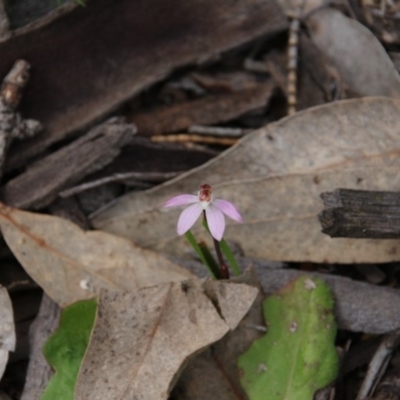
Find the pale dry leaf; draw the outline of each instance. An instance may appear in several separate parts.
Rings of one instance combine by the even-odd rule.
[[[388,240],[332,239],[322,233],[317,216],[324,207],[319,193],[333,190],[338,187],[371,190],[400,190],[400,178],[398,173],[400,166],[400,101],[382,97],[341,101],[303,111],[249,134],[236,145],[213,160],[177,178],[146,192],[127,194],[107,208],[93,217],[93,223],[98,228],[130,238],[141,246],[183,256],[187,246],[184,239],[176,235],[176,223],[181,209],[161,209],[162,204],[169,198],[180,193],[195,193],[199,184],[208,183],[215,186],[215,197],[232,201],[243,214],[244,224],[227,221],[226,238],[237,241],[248,256],[273,260],[351,263],[358,262],[388,262],[400,259],[399,240]],[[198,239],[208,240],[208,236],[199,222],[192,230]]]
[[[243,400],[248,399],[240,384],[239,373],[237,366],[237,359],[239,355],[246,351],[253,341],[265,335],[265,323],[262,306],[264,298],[257,275],[253,269],[247,269],[242,276],[231,279],[237,283],[241,282],[260,289],[256,298],[250,309],[235,330],[229,332],[210,348],[202,352],[189,361],[173,390],[171,397],[175,400],[202,400],[207,399],[230,400]]]
[[[101,292],[97,317],[89,346],[80,371],[75,391],[75,400],[119,399],[154,400],[166,399],[179,374],[181,369],[191,356],[218,340],[229,331],[229,327],[206,295],[199,279],[177,283],[167,283],[130,292],[112,292],[105,290]],[[250,287],[253,297],[242,296],[244,285],[234,285],[236,293],[234,304],[244,303],[246,308],[242,318],[253,302],[258,290]]]
[[[207,281],[205,284],[205,289],[209,297],[215,299],[215,301],[219,306],[220,311],[226,323],[232,331],[234,330],[247,312],[249,303],[253,303],[259,291],[252,286],[250,286],[245,284],[235,283],[224,281]],[[241,301],[237,300],[240,297]]]
[[[28,273],[44,290],[53,300],[63,307],[79,300],[93,297],[102,288],[128,290],[163,282],[178,281],[188,278],[192,276],[189,272],[161,256],[152,252],[137,247],[130,241],[104,232],[83,230],[71,222],[64,219],[52,216],[27,212],[12,208],[0,203],[0,225],[3,236],[8,245],[16,257]]]
[[[322,53],[330,59],[339,71],[345,83],[350,90],[363,96],[377,96],[400,97],[400,77],[393,63],[383,47],[373,33],[357,21],[347,17],[337,10],[324,8],[313,13],[305,20],[312,39]]]
[[[8,360],[9,352],[15,350],[16,340],[14,321],[12,304],[6,288],[0,286],[0,378],[2,377]]]

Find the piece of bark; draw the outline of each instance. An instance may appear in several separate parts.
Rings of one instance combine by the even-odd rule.
[[[26,160],[106,114],[147,86],[164,78],[176,67],[209,59],[221,52],[246,43],[258,37],[274,34],[285,30],[287,26],[286,18],[274,0],[266,0],[233,2],[228,0],[193,0],[189,2],[181,0],[142,0],[133,2],[129,0],[100,0],[88,2],[86,7],[66,5],[27,27],[16,31],[7,41],[0,42],[0,76],[5,73],[10,64],[21,53],[36,67],[22,105],[23,114],[39,120],[46,126],[46,131],[36,139],[16,146],[7,168],[13,168],[25,164]],[[61,17],[64,10],[68,11]]]
[[[6,35],[8,33],[9,29],[9,21],[5,7],[4,1],[2,0],[0,0],[0,39]]]
[[[38,315],[32,324],[30,330],[30,358],[25,385],[21,398],[21,400],[39,400],[53,373],[50,367],[44,357],[42,352],[42,348],[47,339],[55,330],[58,326],[61,308],[44,293],[40,309]]]
[[[31,138],[43,128],[39,122],[30,119],[24,120],[19,113],[15,113],[22,96],[22,92],[28,82],[30,65],[24,60],[17,60],[10,71],[4,79],[0,89],[0,175],[1,177],[4,162],[9,148],[13,139],[17,138],[22,139]]]
[[[169,132],[176,132],[188,129],[191,126],[196,124],[207,125],[224,122],[237,118],[249,111],[262,108],[266,106],[273,92],[275,85],[272,81],[266,81],[253,88],[247,89],[232,93],[228,93],[209,95],[202,98],[184,103],[179,103],[171,106],[158,109],[152,112],[133,115],[128,118],[138,126],[138,135],[157,135]]]
[[[378,191],[370,191],[343,189],[337,189],[332,192],[326,192],[321,194],[325,209],[318,215],[322,228],[322,232],[332,237],[365,238],[387,239],[396,238],[400,238],[400,192]]]
[[[6,184],[1,190],[2,197],[5,203],[18,208],[27,208],[40,209],[50,204],[57,196],[61,190],[77,182],[86,176],[102,168],[113,160],[120,152],[121,147],[129,143],[136,132],[135,125],[122,123],[113,119],[92,129],[84,136],[76,140],[69,145],[44,158],[32,166],[28,170]]]

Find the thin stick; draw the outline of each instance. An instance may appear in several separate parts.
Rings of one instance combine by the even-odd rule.
[[[300,19],[304,6],[305,0],[298,0],[298,4],[295,9],[292,15],[290,16],[292,19],[289,29],[288,54],[287,74],[287,92],[288,114],[291,115],[296,113],[297,107],[297,79],[298,57],[299,32],[300,30]]]
[[[129,172],[127,173],[120,173],[114,174],[108,177],[101,178],[97,180],[81,184],[71,188],[65,190],[59,193],[59,196],[63,198],[69,197],[80,193],[90,189],[98,187],[104,185],[108,183],[128,180],[133,179],[144,181],[148,181],[157,182],[171,179],[181,174],[183,172],[170,172],[166,173],[150,172]]]
[[[200,134],[200,135],[221,136],[226,137],[239,138],[252,130],[247,129],[227,127],[204,126],[200,125],[192,125],[188,130],[189,133]]]
[[[205,136],[192,134],[175,134],[171,135],[157,135],[151,136],[151,142],[172,142],[183,143],[192,142],[199,143],[214,144],[226,146],[230,146],[236,144],[238,140],[231,138],[218,138],[209,136]]]

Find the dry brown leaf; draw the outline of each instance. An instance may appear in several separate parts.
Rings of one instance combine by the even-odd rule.
[[[9,352],[15,350],[16,340],[13,312],[12,304],[6,288],[0,286],[0,378],[2,377],[8,361]]]
[[[312,13],[306,21],[311,37],[322,53],[332,61],[340,73],[347,86],[354,92],[364,96],[379,96],[400,97],[400,77],[393,63],[383,47],[373,34],[364,26],[357,21],[347,17],[337,10],[324,8]]]
[[[226,238],[239,242],[246,254],[252,257],[273,260],[308,260],[318,262],[388,262],[400,259],[399,240],[387,240],[331,239],[322,233],[317,216],[324,206],[318,194],[340,187],[371,190],[400,190],[399,170],[400,166],[400,101],[382,97],[342,101],[304,111],[249,134],[236,145],[205,165],[151,190],[140,193],[130,193],[93,218],[96,227],[133,239],[140,246],[182,255],[187,247],[184,238],[176,236],[176,223],[181,210],[175,209],[160,210],[160,205],[169,198],[180,193],[195,193],[198,185],[206,182],[216,186],[215,194],[217,198],[227,199],[235,203],[243,215],[244,225],[228,221]],[[209,239],[199,223],[192,229],[199,239]]]
[[[158,283],[183,280],[192,276],[188,271],[157,254],[137,247],[130,241],[104,232],[94,231],[84,231],[74,224],[61,218],[47,215],[31,213],[12,208],[0,203],[0,225],[3,236],[9,247],[28,273],[44,290],[53,300],[63,307],[79,300],[93,297],[101,288],[129,290]]]
[[[168,283],[127,293],[105,291],[101,291],[97,318],[88,349],[82,364],[75,391],[76,400],[130,399],[143,400],[151,399],[156,400],[166,399],[182,368],[190,356],[218,340],[229,331],[229,327],[221,317],[213,304],[207,297],[198,279],[179,283]],[[231,298],[233,307],[241,306],[235,318],[242,319],[257,296],[258,290],[249,286],[235,284],[233,289],[235,296]]]

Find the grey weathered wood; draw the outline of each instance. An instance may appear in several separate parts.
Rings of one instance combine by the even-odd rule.
[[[9,72],[4,79],[0,89],[0,177],[7,152],[14,138],[25,139],[31,137],[38,133],[42,128],[40,123],[34,120],[24,120],[16,110],[20,102],[22,96],[22,92],[26,85],[29,79],[29,73],[30,65],[24,60],[17,60]],[[1,23],[1,2],[0,4],[0,25]],[[0,36],[1,34],[1,25],[0,27]]]
[[[119,121],[110,121],[94,128],[82,137],[39,161],[26,171],[6,184],[1,190],[2,199],[7,204],[14,207],[40,209],[50,204],[58,195],[60,191],[76,183],[84,177],[102,168],[108,164],[120,153],[121,147],[130,142],[136,132],[134,124],[126,124]]]
[[[371,238],[383,239],[400,238],[400,192],[368,191],[344,189],[336,189],[335,191],[322,193],[321,196],[323,200],[325,209],[319,215],[319,219],[322,227],[322,231],[332,237]]]
[[[8,16],[6,12],[5,5],[3,0],[0,0],[0,38],[3,37],[8,34],[9,30],[9,21]]]

